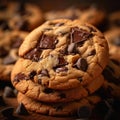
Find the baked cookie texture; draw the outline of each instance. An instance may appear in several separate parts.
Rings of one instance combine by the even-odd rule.
[[[24,94],[20,93],[19,92],[17,98],[19,103],[21,103],[22,102],[28,110],[38,113],[39,113],[52,116],[73,116],[77,114],[75,113],[77,113],[79,109],[83,108],[83,107],[88,109],[91,110],[92,110],[97,103],[101,101],[101,100],[100,96],[96,95],[94,95],[84,98],[80,100],[66,103],[61,103],[63,104],[59,103],[55,104],[54,102],[54,104],[50,104],[37,101],[34,101],[34,100],[30,98],[25,96]]]
[[[105,18],[105,11],[101,9],[96,6],[91,6],[83,9],[72,7],[62,10],[53,11],[49,11],[45,13],[45,18],[46,20],[61,19],[68,19],[73,20],[78,19],[82,22],[87,22],[93,25],[97,26],[102,23]]]
[[[115,28],[111,29],[109,31],[105,32],[105,36],[108,42],[109,48],[109,52],[110,58],[119,63],[117,64],[120,64],[120,28]]]
[[[18,49],[21,44],[26,36],[28,35],[28,32],[16,31],[0,31],[0,80],[10,81],[10,75],[13,67],[18,58]]]
[[[17,30],[30,31],[39,26],[43,21],[43,17],[42,12],[39,7],[33,4],[22,2],[6,2],[8,3],[4,4],[4,7],[1,7],[0,14],[0,21],[2,21],[2,24],[8,24],[9,27],[13,30]]]
[[[82,85],[84,86],[88,84],[92,81],[98,76],[99,76],[105,67],[108,61],[108,48],[106,40],[101,32],[100,32],[95,28],[92,26],[88,24],[82,23],[81,22],[77,20],[74,21],[62,19],[61,20],[57,20],[49,21],[45,23],[30,33],[26,38],[19,50],[19,56],[21,57],[20,61],[22,62],[21,66],[17,65],[15,66],[13,70],[11,80],[12,78],[12,82],[15,87],[20,84],[24,84],[29,80],[34,81],[34,83],[40,84],[45,86],[49,88],[61,90],[73,88],[80,86],[78,85]],[[23,77],[21,79],[21,76],[25,76]]]

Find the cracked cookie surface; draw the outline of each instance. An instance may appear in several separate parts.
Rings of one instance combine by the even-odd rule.
[[[83,86],[87,85],[92,81],[98,76],[99,76],[105,67],[107,63],[108,59],[108,46],[106,40],[101,32],[99,32],[96,28],[91,25],[85,23],[81,23],[81,22],[77,20],[73,21],[64,19],[49,21],[48,21],[30,33],[26,38],[19,50],[19,55],[22,59],[21,58],[22,65],[16,65],[13,70],[11,78],[12,78],[12,82],[14,86],[21,83],[24,79],[25,82],[28,79],[35,82],[36,83],[43,85],[48,88],[56,89],[61,90],[74,88],[83,85]],[[19,78],[19,74],[23,74],[24,78]],[[16,70],[20,72],[16,74]],[[24,77],[26,76],[31,76],[28,78]]]

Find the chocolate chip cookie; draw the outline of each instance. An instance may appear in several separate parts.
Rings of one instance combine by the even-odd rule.
[[[19,30],[30,31],[39,26],[43,21],[43,16],[41,11],[38,6],[34,5],[35,4],[25,3],[24,1],[22,2],[9,2],[4,5],[5,7],[4,9],[0,8],[3,10],[0,10],[0,21],[2,21],[2,25],[3,24],[7,23],[10,28],[14,30]]]
[[[94,25],[98,25],[104,20],[105,16],[105,12],[101,9],[97,8],[97,6],[95,7],[96,6],[91,6],[83,9],[77,8],[75,8],[73,7],[65,9],[66,10],[51,11],[46,12],[45,17],[46,20],[61,19],[69,19],[73,20],[78,19],[83,22],[87,22]]]
[[[31,98],[34,99],[44,102],[66,102],[71,101],[78,100],[89,95],[93,93],[99,88],[101,87],[104,81],[104,79],[101,75],[99,76],[89,84],[85,86],[79,85],[78,87],[66,90],[56,90],[49,88],[48,88],[44,86],[39,83],[35,83],[34,81],[29,78],[30,76],[31,78],[37,73],[34,71],[27,76],[23,73],[19,73],[27,67],[25,66],[24,65],[24,61],[23,59],[19,59],[15,65],[16,73],[14,73],[19,75],[14,79],[13,84],[15,81],[15,88],[22,93]],[[46,73],[46,71],[43,72]],[[27,78],[26,80],[24,79]]]
[[[105,34],[107,41],[108,39],[109,50],[110,58],[119,63],[117,64],[120,64],[120,28],[115,28],[113,29],[112,29],[106,32]]]
[[[9,80],[10,82],[10,74],[12,70],[14,64],[18,58],[18,49],[20,45],[21,44],[28,33],[27,32],[13,31],[0,31],[0,80]]]
[[[49,21],[48,21],[30,33],[26,38],[19,50],[19,55],[21,58],[19,62],[20,64],[20,62],[23,64],[16,65],[13,70],[11,78],[14,86],[19,86],[19,84],[23,84],[22,88],[20,87],[19,89],[23,89],[28,85],[27,81],[32,81],[35,83],[43,85],[48,88],[61,90],[74,88],[83,85],[83,86],[87,85],[97,77],[102,72],[106,65],[108,61],[108,46],[106,40],[101,32],[99,32],[96,28],[91,25],[83,23],[82,23],[78,20],[73,21],[64,19]],[[30,77],[25,77],[28,76]]]
[[[34,100],[30,98],[25,96],[24,94],[20,93],[19,92],[17,98],[19,103],[21,103],[22,102],[28,110],[43,114],[53,116],[72,116],[76,115],[79,110],[80,113],[80,109],[83,110],[80,108],[87,108],[91,111],[94,108],[95,104],[96,104],[101,101],[101,98],[99,96],[95,95],[89,96],[80,100],[71,102],[63,103],[51,104],[53,103],[49,104],[51,103],[45,103],[37,101]]]

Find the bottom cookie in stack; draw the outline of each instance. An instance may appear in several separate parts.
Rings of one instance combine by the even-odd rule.
[[[83,114],[86,114],[87,116],[92,110],[97,103],[101,101],[101,100],[100,96],[96,95],[91,95],[87,97],[83,98],[82,99],[71,102],[63,103],[46,103],[34,100],[35,99],[30,98],[19,92],[17,98],[19,103],[21,103],[22,102],[29,111],[33,111],[37,113],[46,114],[44,115],[59,116],[74,116],[78,114],[80,118],[80,114],[82,118]],[[85,110],[85,113],[82,112],[84,112]],[[82,114],[80,113],[84,113]]]

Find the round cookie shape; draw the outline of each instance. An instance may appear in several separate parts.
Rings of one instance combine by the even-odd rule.
[[[18,91],[31,98],[39,101],[46,102],[50,102],[54,103],[59,102],[66,102],[71,101],[78,100],[89,95],[93,93],[101,87],[104,81],[104,79],[101,75],[99,76],[89,84],[85,86],[80,85],[77,87],[72,89],[64,90],[56,90],[49,88],[46,87],[29,79],[29,77],[31,77],[36,73],[34,72],[33,72],[27,76],[24,74],[19,72],[24,70],[26,66],[24,66],[24,61],[23,59],[19,59],[16,64],[14,68],[15,68],[16,73],[14,73],[19,75],[14,79],[13,84],[15,81],[15,87]],[[26,79],[26,80],[23,79],[27,78]]]
[[[114,28],[110,30],[105,33],[105,36],[108,42],[109,48],[109,50],[110,58],[116,61],[118,61],[119,65],[120,63],[120,51],[119,53],[120,49],[120,28]]]
[[[84,98],[77,101],[70,102],[66,103],[59,103],[55,104],[54,102],[54,104],[39,102],[40,101],[36,101],[28,97],[27,97],[23,94],[19,92],[17,98],[18,102],[21,103],[21,102],[25,105],[26,109],[28,109],[30,111],[43,114],[53,116],[73,116],[77,115],[78,110],[84,107],[88,108],[91,111],[97,103],[101,101],[101,98],[97,95],[92,95]]]
[[[28,33],[27,32],[17,31],[0,31],[0,69],[1,67],[0,72],[0,80],[5,80],[10,81],[10,74],[14,65],[15,61],[16,62],[18,58],[18,49],[21,44],[26,36],[27,36]]]
[[[103,35],[103,34],[98,31],[97,29],[90,25],[85,23],[81,23],[81,22],[77,20],[73,21],[69,20],[62,19],[58,20],[48,21],[30,33],[26,38],[19,50],[19,55],[22,59],[21,61],[23,65],[20,67],[24,67],[22,68],[18,68],[20,73],[16,73],[16,68],[14,67],[12,74],[12,81],[14,86],[19,83],[15,79],[19,79],[19,74],[24,74],[25,76],[29,74],[31,74],[31,72],[35,71],[35,74],[30,79],[37,83],[38,83],[52,89],[61,89],[59,90],[74,88],[80,85],[84,85],[83,86],[88,84],[98,76],[102,72],[106,65],[108,60],[108,48],[106,40]],[[21,79],[25,79],[27,78],[23,78]]]
[[[1,21],[3,25],[2,26],[5,24],[6,24],[11,28],[9,29],[16,30],[30,31],[32,30],[40,25],[43,21],[43,17],[42,12],[39,7],[33,4],[27,3],[26,4],[23,0],[23,2],[8,2],[6,5],[6,9],[1,11],[0,12],[0,23],[1,25]]]
[[[49,11],[45,13],[45,18],[46,20],[61,19],[68,19],[73,20],[78,19],[83,22],[87,22],[91,24],[96,26],[98,25],[104,20],[105,16],[105,12],[101,9],[100,9],[96,6],[91,6],[83,9],[71,7],[63,10],[53,11]]]

